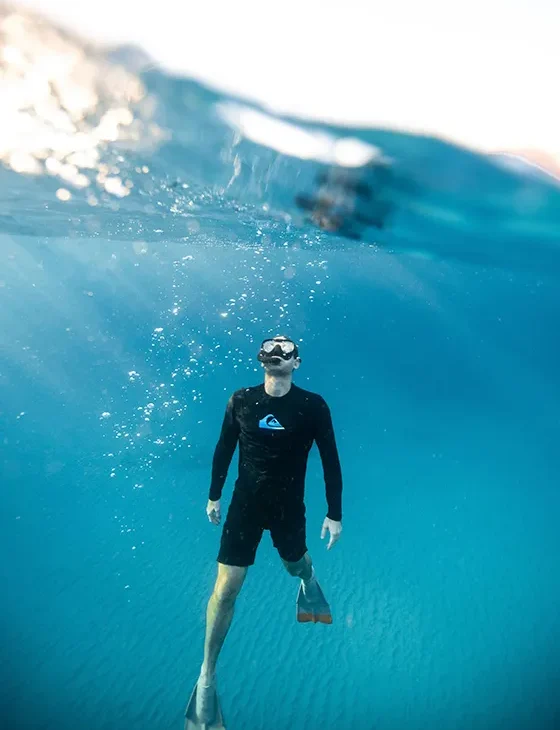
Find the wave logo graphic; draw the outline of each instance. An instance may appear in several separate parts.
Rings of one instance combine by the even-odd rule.
[[[284,430],[284,428],[279,422],[274,415],[270,414],[261,419],[259,422],[259,427],[263,429],[274,430]]]

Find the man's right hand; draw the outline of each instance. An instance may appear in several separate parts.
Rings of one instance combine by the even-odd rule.
[[[221,521],[221,515],[220,500],[215,501],[209,500],[207,504],[206,511],[209,521],[214,524],[219,525]]]

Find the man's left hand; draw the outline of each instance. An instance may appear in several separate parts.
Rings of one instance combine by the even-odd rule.
[[[326,535],[328,530],[330,534],[330,539],[326,549],[330,550],[333,545],[337,542],[340,537],[342,529],[342,523],[339,521],[335,521],[327,517],[326,517],[322,525],[321,538],[322,540]]]

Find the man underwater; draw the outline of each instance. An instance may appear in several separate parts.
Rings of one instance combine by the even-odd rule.
[[[304,486],[308,455],[313,443],[317,444],[322,462],[328,510],[322,526],[321,539],[330,534],[328,550],[339,540],[342,529],[342,475],[329,407],[323,397],[292,384],[292,374],[301,364],[297,345],[287,337],[277,336],[263,341],[258,356],[265,372],[264,383],[235,391],[228,401],[219,438],[214,452],[209,499],[206,509],[209,520],[217,526],[221,521],[220,498],[234,451],[239,442],[239,462],[238,475],[222,533],[218,559],[218,574],[212,595],[208,603],[204,657],[199,678],[186,711],[186,730],[223,728],[223,719],[215,685],[216,664],[233,617],[235,601],[244,582],[248,569],[253,563],[264,530],[269,530],[274,545],[289,574],[300,579],[296,615],[299,622],[332,623],[331,611],[315,575],[311,558],[307,550]]]

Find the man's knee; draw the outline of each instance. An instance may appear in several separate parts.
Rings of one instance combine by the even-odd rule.
[[[293,577],[298,577],[301,571],[301,560],[295,563],[284,561],[283,562],[288,573]]]
[[[303,557],[299,560],[294,562],[283,560],[282,561],[286,569],[291,576],[296,577],[301,577],[308,574],[310,570],[311,562],[309,555],[306,552]]]
[[[224,604],[229,604],[234,603],[242,587],[246,575],[247,569],[242,567],[219,564],[218,575],[214,589],[214,596],[217,601]]]

